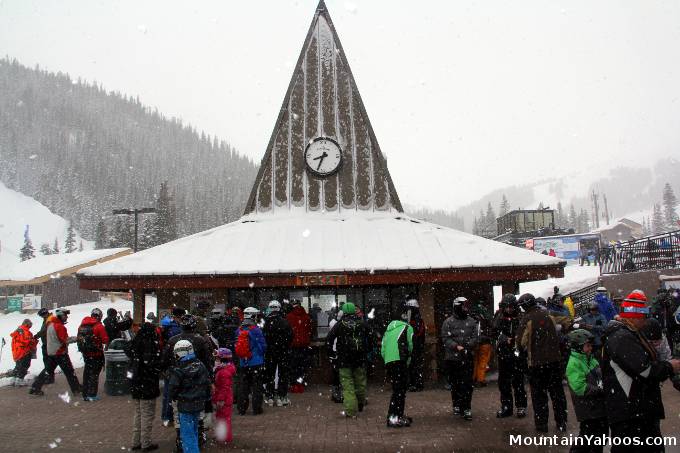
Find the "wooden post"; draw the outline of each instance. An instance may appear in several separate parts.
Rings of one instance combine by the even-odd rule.
[[[144,312],[145,304],[145,290],[133,290],[133,322],[136,324],[143,324],[145,316]]]
[[[419,303],[421,315],[426,326],[427,331],[425,340],[424,379],[434,381],[438,380],[437,367],[437,350],[438,334],[436,326],[435,315],[434,287],[430,284],[424,284],[419,286]]]

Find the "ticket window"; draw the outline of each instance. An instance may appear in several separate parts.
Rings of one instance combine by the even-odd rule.
[[[310,304],[311,304],[309,311],[312,323],[317,328],[313,334],[316,339],[325,339],[328,333],[330,320],[334,317],[337,310],[337,301],[334,289],[313,289],[311,292]]]

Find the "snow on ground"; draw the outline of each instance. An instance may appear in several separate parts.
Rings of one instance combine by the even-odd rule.
[[[35,334],[39,330],[43,320],[36,314],[23,314],[16,312],[7,314],[0,314],[0,334],[6,342],[0,357],[0,374],[14,368],[11,349],[11,333],[27,318],[34,322],[31,331]],[[66,326],[69,336],[76,336],[78,327],[83,318],[90,315],[92,309],[98,307],[106,314],[107,309],[114,308],[120,312],[132,311],[132,301],[115,297],[114,299],[104,298],[96,302],[65,307],[71,311]],[[34,379],[43,368],[41,347],[39,343],[37,351],[37,358],[32,360],[27,379]],[[77,349],[76,343],[69,345],[69,355],[75,368],[80,368],[84,365],[81,353]],[[10,378],[1,378],[0,386],[8,385]],[[57,368],[58,373],[62,372]]]
[[[567,265],[564,270],[564,278],[551,278],[544,280],[524,283],[520,284],[520,294],[531,293],[535,296],[546,298],[553,295],[553,287],[558,286],[562,295],[596,283],[600,275],[600,271],[599,266],[589,266]]]
[[[68,225],[68,221],[53,213],[46,207],[32,198],[10,189],[0,182],[0,204],[3,208],[0,212],[0,268],[19,262],[19,251],[23,245],[25,227],[29,224],[29,236],[35,249],[37,257],[39,254],[39,248],[42,243],[47,243],[52,247],[57,237],[60,249],[63,250]],[[84,249],[93,249],[92,241],[83,240]],[[76,230],[76,244],[78,245],[81,239],[79,234]]]

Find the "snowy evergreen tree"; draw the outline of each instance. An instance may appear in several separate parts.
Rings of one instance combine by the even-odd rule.
[[[84,248],[82,240],[80,241],[79,242],[78,251],[81,252],[85,249]]]
[[[58,238],[55,237],[55,238],[52,250],[52,254],[59,254],[60,252],[59,244],[58,242]]]
[[[573,204],[571,204],[570,207],[569,215],[568,220],[568,228],[573,229],[575,232],[578,228],[578,217],[576,213],[575,208]]]
[[[555,227],[556,229],[560,229],[565,228],[567,223],[568,223],[565,218],[565,214],[562,205],[560,201],[558,201],[557,206],[557,208],[555,216]]]
[[[576,233],[586,233],[590,231],[590,221],[588,213],[585,209],[581,209],[578,215],[577,220],[577,226]]]
[[[108,240],[106,226],[103,220],[100,220],[97,225],[95,232],[95,249],[103,249],[108,247]]]
[[[649,236],[650,234],[650,230],[649,223],[647,218],[643,216],[642,221],[642,235],[645,236]]]
[[[506,214],[510,211],[510,207],[509,203],[505,194],[503,194],[501,203],[499,209],[499,217],[500,217]]]
[[[680,225],[678,225],[678,216],[676,209],[678,202],[676,197],[670,184],[666,183],[663,190],[663,202],[664,226],[667,231],[671,231],[679,229]]]
[[[118,216],[115,222],[113,233],[111,239],[111,247],[114,248],[123,247],[134,248],[134,226],[130,216]]]
[[[27,225],[25,229],[24,236],[24,243],[20,251],[20,258],[22,262],[35,257],[35,250],[30,239],[29,234],[29,226]]]
[[[658,203],[655,203],[653,207],[652,217],[651,222],[651,232],[653,235],[660,234],[664,232],[664,219],[661,207]]]
[[[65,252],[67,253],[71,253],[75,251],[76,251],[76,246],[75,233],[73,227],[71,223],[69,223],[69,225],[67,229],[67,234],[65,242]]]
[[[479,235],[479,221],[477,217],[475,216],[473,221],[472,234],[475,235]]]
[[[154,245],[158,245],[169,242],[177,238],[176,209],[173,198],[170,194],[167,181],[164,181],[161,185],[156,205],[156,219],[155,232],[156,236]]]
[[[52,250],[49,245],[48,243],[42,243],[39,250],[42,255],[50,255],[52,254]]]

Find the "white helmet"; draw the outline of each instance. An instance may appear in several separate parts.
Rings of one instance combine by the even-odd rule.
[[[260,312],[257,308],[253,307],[246,307],[243,312],[244,318],[250,319],[254,319]]]
[[[461,296],[454,299],[453,304],[456,305],[464,304],[464,303],[468,302],[468,299],[464,297]]]
[[[600,286],[596,288],[596,292],[607,292],[607,289],[605,287],[601,286]]]
[[[273,300],[269,303],[268,307],[270,310],[271,311],[280,311],[281,309],[281,305],[277,300]]]
[[[181,358],[194,353],[194,349],[191,342],[187,340],[178,340],[173,349],[174,354],[177,358]]]
[[[406,301],[406,306],[409,307],[419,308],[419,304],[417,300],[415,299],[410,299]]]

